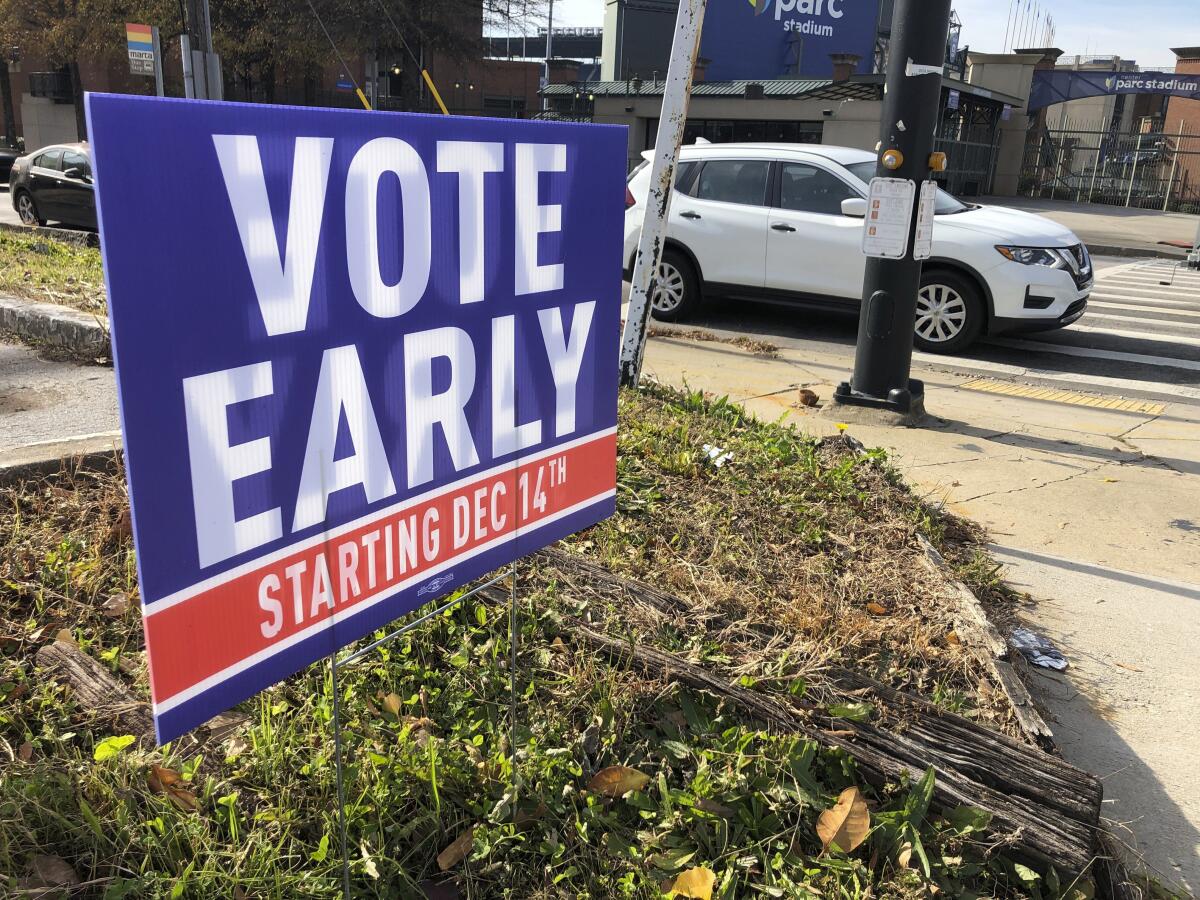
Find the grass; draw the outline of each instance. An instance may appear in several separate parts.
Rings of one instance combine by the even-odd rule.
[[[929,781],[872,791],[858,779],[852,759],[788,734],[775,733],[707,695],[645,677],[573,644],[564,623],[570,617],[671,650],[764,691],[836,700],[821,671],[829,664],[852,665],[969,715],[1007,727],[1006,715],[948,634],[949,616],[925,595],[910,536],[918,526],[945,544],[961,527],[915,499],[875,458],[858,458],[782,426],[756,422],[725,402],[658,389],[622,395],[618,515],[571,540],[571,549],[618,572],[659,585],[690,601],[691,612],[670,621],[598,594],[540,560],[521,568],[516,765],[510,744],[507,608],[474,597],[343,671],[341,685],[347,744],[347,820],[355,897],[661,898],[681,872],[701,867],[714,874],[714,897],[1088,896],[1087,889],[1017,865],[983,841],[983,814],[964,808],[942,818],[927,812]],[[15,890],[38,853],[62,858],[87,885],[78,895],[99,898],[333,898],[341,893],[328,667],[313,666],[242,705],[246,726],[199,757],[115,741],[111,722],[34,669],[35,650],[62,632],[146,697],[136,581],[121,474],[69,471],[0,490],[0,889]],[[860,786],[872,805],[870,838],[851,853],[821,849],[816,820],[848,786]],[[596,772],[618,764],[644,774],[640,788],[617,798],[588,787]],[[169,791],[153,778],[155,765],[182,777]],[[734,454],[719,468],[702,448],[705,443]]]
[[[27,235],[0,230],[0,294],[68,306],[101,316],[106,312],[105,287],[99,250],[31,234]]]

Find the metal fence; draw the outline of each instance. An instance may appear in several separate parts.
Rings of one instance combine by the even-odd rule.
[[[1200,133],[1185,130],[1181,127],[1174,131],[1119,131],[1096,128],[1046,128],[1031,131],[1026,145],[1019,188],[1021,195],[1167,211],[1200,212]]]
[[[1002,113],[1000,105],[978,101],[969,95],[962,95],[954,107],[945,108],[935,132],[935,150],[946,153],[948,163],[946,171],[938,177],[939,184],[953,194],[970,197],[991,193],[999,141],[999,125]]]

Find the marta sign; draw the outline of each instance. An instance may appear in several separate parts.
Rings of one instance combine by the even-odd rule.
[[[89,95],[87,102],[157,734],[165,742],[294,671],[464,583],[611,514],[614,507],[620,251],[626,137],[620,128]]]

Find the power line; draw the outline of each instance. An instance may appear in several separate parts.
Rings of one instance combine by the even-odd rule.
[[[346,75],[354,86],[357,95],[366,110],[372,110],[371,105],[345,61],[318,13],[312,0],[308,0],[308,4],[312,12]]]
[[[402,45],[419,69],[423,79],[430,90],[433,97],[442,113],[448,115],[449,113],[427,69],[422,65],[421,61],[409,45],[394,19],[392,17],[383,0],[377,0],[380,7],[386,18],[396,32]]]

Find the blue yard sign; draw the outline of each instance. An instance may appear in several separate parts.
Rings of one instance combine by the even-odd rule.
[[[161,743],[431,599],[611,514],[614,508],[617,359],[626,135],[619,127],[280,107],[89,94],[87,104],[156,726]]]

